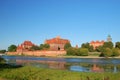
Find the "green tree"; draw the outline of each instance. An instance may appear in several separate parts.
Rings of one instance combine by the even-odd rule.
[[[73,47],[71,47],[67,49],[67,55],[76,55],[75,50]]]
[[[87,48],[80,48],[80,55],[83,56],[88,56],[88,52],[89,52]]]
[[[120,54],[120,50],[117,48],[113,48],[112,51],[113,55],[112,53],[112,56],[119,56]]]
[[[104,48],[108,48],[112,49],[113,47],[113,43],[111,42],[105,42],[103,45]]]
[[[40,50],[40,47],[38,46],[32,46],[30,49],[30,50],[35,51],[36,50]]]
[[[17,47],[16,45],[11,45],[8,47],[8,51],[11,52],[15,52]]]
[[[48,44],[40,44],[40,50],[46,50],[50,48],[50,45]]]
[[[86,48],[90,51],[88,52],[93,52],[94,51],[93,46],[92,46],[88,43],[83,43],[81,46],[81,48]]]
[[[0,59],[0,63],[2,63],[6,62],[5,59],[4,60],[1,56]]]
[[[100,46],[96,48],[97,53],[98,52],[102,52],[104,48],[103,46]]]
[[[75,48],[71,47],[67,49],[67,55],[80,56],[88,56],[88,52],[89,52],[87,48]]]
[[[120,50],[120,42],[116,42],[115,47],[115,48],[119,48]]]
[[[102,52],[102,53],[104,57],[108,57],[112,56],[112,50],[109,48],[104,48]]]
[[[0,53],[5,53],[7,51],[5,50],[0,50]]]
[[[65,51],[66,50],[71,47],[71,44],[70,43],[66,43],[64,47]]]

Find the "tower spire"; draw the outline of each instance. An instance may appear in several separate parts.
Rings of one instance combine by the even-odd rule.
[[[107,42],[112,42],[112,40],[111,35],[108,35],[107,40]]]

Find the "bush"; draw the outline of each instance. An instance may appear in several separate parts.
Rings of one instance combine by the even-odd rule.
[[[113,55],[112,53],[112,56],[119,56],[120,54],[120,50],[117,48],[113,48],[112,51]]]
[[[109,48],[104,48],[101,54],[103,55],[101,56],[108,57],[112,56],[112,50]]]
[[[88,56],[88,51],[89,53],[88,49],[84,48],[71,48],[73,47],[67,49],[67,55],[71,55],[82,56]]]
[[[2,63],[6,62],[1,56],[0,59],[0,63]]]
[[[81,56],[88,56],[88,51],[89,53],[88,49],[84,48],[80,48],[80,52]]]
[[[67,49],[67,55],[75,55],[75,49],[71,47]]]

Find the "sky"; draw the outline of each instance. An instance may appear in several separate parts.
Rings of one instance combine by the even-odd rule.
[[[73,46],[77,45],[79,46],[83,43],[89,42],[93,40],[95,41],[98,40],[104,40],[106,41],[107,36],[110,34],[114,43],[118,41],[120,41],[120,0],[0,0],[0,49],[7,49],[11,44],[15,44],[16,45],[20,44],[26,40],[29,40],[35,44],[38,45],[43,44],[46,39],[50,39],[59,36],[64,39],[69,39],[72,45]]]

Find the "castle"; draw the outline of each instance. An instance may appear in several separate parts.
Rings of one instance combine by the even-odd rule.
[[[64,47],[66,43],[70,43],[70,41],[69,40],[60,38],[60,36],[56,36],[58,37],[52,39],[46,40],[45,39],[45,44],[49,44],[50,46],[50,50],[64,50]]]
[[[103,45],[105,41],[104,40],[100,41],[96,40],[98,41],[92,41],[91,40],[90,45],[93,46],[93,49],[99,48],[98,47]],[[107,40],[107,42],[112,42],[112,39],[110,35],[108,35]]]
[[[22,44],[18,45],[17,49],[15,50],[18,52],[29,51],[32,46],[36,46],[30,41],[24,41]]]

